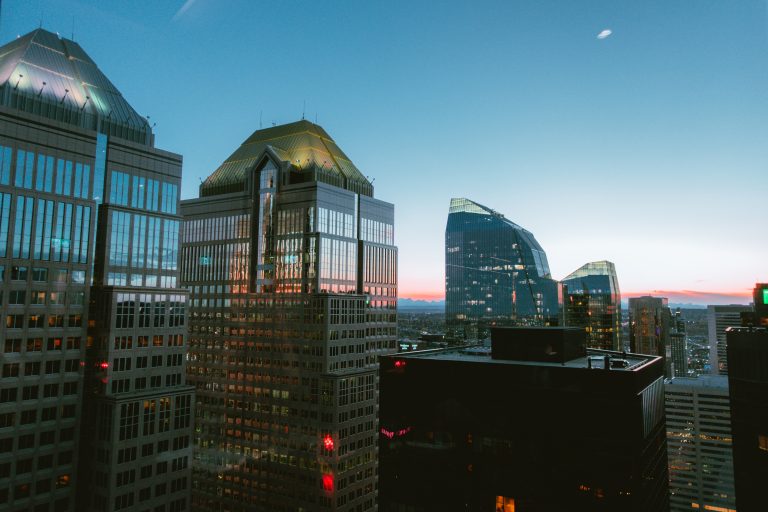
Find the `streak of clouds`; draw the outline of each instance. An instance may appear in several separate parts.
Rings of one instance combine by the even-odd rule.
[[[597,35],[597,39],[601,40],[605,39],[611,35],[612,34],[612,30],[608,29],[604,29]],[[189,0],[190,2],[194,0]]]
[[[186,12],[195,4],[197,0],[186,0],[182,7],[173,15],[172,21],[176,22],[183,17]]]

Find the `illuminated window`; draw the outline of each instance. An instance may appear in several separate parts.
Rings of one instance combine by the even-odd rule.
[[[515,502],[513,498],[506,497],[502,496],[496,496],[496,512],[515,512]]]
[[[762,435],[758,435],[758,446],[760,450],[768,451],[768,435],[764,435],[760,434]]]

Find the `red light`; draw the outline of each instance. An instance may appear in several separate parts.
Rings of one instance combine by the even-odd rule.
[[[326,491],[333,491],[334,485],[334,479],[332,474],[324,474],[322,478],[322,482],[323,488]]]
[[[406,361],[400,360],[396,360],[394,363],[395,368],[404,368],[406,365]]]
[[[99,366],[100,366],[100,368],[105,370],[106,369],[109,367],[109,363],[105,361],[106,362],[101,362]]]
[[[334,448],[334,442],[332,437],[330,434],[326,434],[323,439],[323,444],[325,449],[331,452]]]

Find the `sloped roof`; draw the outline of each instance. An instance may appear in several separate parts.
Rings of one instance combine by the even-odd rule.
[[[338,175],[344,181],[353,181],[370,186],[370,182],[351,161],[322,127],[304,119],[293,123],[257,130],[202,183],[201,195],[209,195],[221,190],[242,190],[249,172],[259,163],[268,148],[272,151],[273,155],[297,170],[318,169]]]
[[[148,121],[134,110],[117,89],[99,69],[96,64],[77,43],[42,29],[37,29],[0,47],[0,85],[4,90],[0,97],[0,102],[11,107],[89,128],[95,128],[96,119],[101,118],[108,125],[122,125],[138,133],[135,137],[124,137],[142,140],[141,135],[151,133]]]
[[[603,275],[616,277],[615,265],[611,262],[606,260],[600,260],[602,261],[590,262],[585,264],[561,280],[566,281],[591,276]]]

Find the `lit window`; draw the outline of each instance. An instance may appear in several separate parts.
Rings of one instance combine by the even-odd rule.
[[[515,512],[515,503],[514,499],[502,496],[496,496],[496,512]]]
[[[764,435],[760,434],[762,435],[758,435],[758,446],[760,450],[768,451],[768,435]]]

